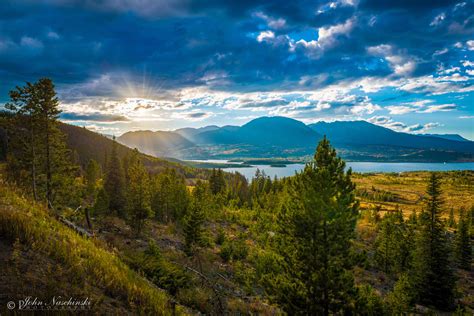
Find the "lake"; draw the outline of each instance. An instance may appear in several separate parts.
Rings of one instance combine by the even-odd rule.
[[[441,171],[464,170],[474,170],[474,162],[456,163],[418,163],[402,162],[398,163],[386,162],[346,162],[347,167],[351,167],[354,172],[364,173],[375,172],[396,172],[419,171]],[[247,179],[251,179],[255,174],[257,168],[264,171],[269,176],[272,178],[277,176],[278,178],[292,176],[298,171],[302,170],[304,168],[304,164],[289,164],[284,167],[272,167],[269,165],[257,165],[249,167],[235,168],[225,168],[224,170],[228,172],[234,172],[236,171],[244,175]],[[220,163],[228,163],[228,160],[199,160],[199,162]]]

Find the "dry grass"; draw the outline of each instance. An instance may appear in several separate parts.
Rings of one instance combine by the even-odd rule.
[[[393,173],[363,174],[355,174],[352,179],[356,184],[358,189],[372,191],[373,188],[393,193],[397,196],[397,201],[392,202],[376,201],[361,198],[361,209],[372,209],[375,205],[380,205],[383,211],[395,210],[398,205],[403,212],[405,216],[409,216],[413,210],[418,212],[422,210],[427,185],[430,174],[429,172],[408,172],[397,174]],[[440,172],[441,180],[442,197],[444,201],[444,208],[443,217],[447,218],[452,207],[456,218],[461,208],[468,209],[474,206],[474,171],[463,171],[461,172]]]
[[[127,302],[129,308],[136,313],[141,314],[167,315],[172,313],[170,298],[165,292],[153,286],[145,279],[140,276],[121,261],[117,255],[102,248],[100,242],[82,237],[56,220],[43,206],[36,204],[22,197],[4,183],[0,183],[0,234],[12,240],[19,239],[21,243],[29,246],[61,263],[80,278],[86,280],[95,286],[104,289],[110,296]],[[185,310],[177,305],[176,310],[177,314],[184,314]]]

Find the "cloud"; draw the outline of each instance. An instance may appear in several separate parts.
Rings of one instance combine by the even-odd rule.
[[[54,79],[64,111],[84,115],[100,114],[124,116],[132,121],[185,122],[188,118],[184,113],[211,113],[213,123],[233,121],[234,116],[266,115],[270,112],[280,113],[307,120],[317,117],[351,119],[385,113],[394,116],[425,111],[431,106],[455,103],[459,109],[471,114],[469,102],[474,92],[472,72],[472,30],[474,2],[467,2],[462,6],[450,1],[346,1],[342,0],[322,1],[264,1],[128,0],[58,0],[20,1],[6,0],[1,3],[0,62],[0,102],[6,101],[10,88],[45,75]],[[412,102],[428,98],[434,101],[418,109]],[[432,116],[455,115],[437,111],[449,109],[431,107]],[[229,111],[229,118],[215,114],[222,110]]]
[[[470,40],[466,42],[466,43],[468,50],[473,51],[474,49],[474,40]]]
[[[20,41],[20,45],[28,48],[38,50],[42,50],[44,46],[42,42],[40,40],[27,36],[23,36]]]
[[[400,105],[386,106],[385,109],[387,109],[391,115],[402,115],[410,113],[429,113],[451,111],[457,109],[457,105],[453,104],[430,104],[434,102],[433,100],[423,100],[419,101],[403,104],[405,105]]]
[[[390,65],[395,74],[401,76],[409,75],[413,73],[417,65],[414,59],[410,57],[395,52],[396,50],[391,45],[385,44],[380,44],[382,45],[372,46],[367,48],[367,52],[375,56],[379,56],[384,58]]]
[[[442,112],[451,111],[457,109],[457,106],[454,104],[442,104],[438,105],[432,105],[428,106],[425,110],[420,111],[420,113],[427,113]]]
[[[377,105],[375,105],[369,102],[370,103],[362,104],[358,104],[351,107],[350,112],[357,115],[372,114],[376,111],[382,110],[381,109],[381,107]]]
[[[257,12],[253,15],[265,21],[270,28],[275,29],[281,29],[285,27],[286,26],[286,22],[285,19],[281,18],[276,19],[269,16],[262,12]]]
[[[424,124],[419,124],[408,125],[402,122],[398,121],[394,121],[391,117],[385,116],[373,116],[375,117],[368,118],[367,121],[374,124],[394,130],[394,131],[410,133],[423,133],[431,129],[432,129],[442,125],[436,122],[431,122]]]
[[[304,49],[307,55],[313,58],[320,58],[325,51],[336,46],[338,37],[343,36],[348,36],[354,26],[356,22],[356,18],[352,18],[345,21],[344,23],[325,27],[320,27],[318,30],[318,39],[309,41],[302,39],[291,45],[291,50],[300,49]]]
[[[440,14],[436,16],[430,24],[430,26],[437,26],[443,22],[446,18],[446,14],[444,13],[440,13]]]
[[[257,41],[260,42],[267,41],[275,38],[275,35],[273,31],[262,31],[257,37]]]
[[[51,39],[56,40],[60,38],[59,34],[53,31],[49,31],[47,34],[47,37]]]
[[[86,121],[90,121],[106,123],[115,122],[126,122],[131,121],[127,117],[119,115],[104,114],[100,113],[86,114],[81,114],[69,112],[63,112],[60,116],[61,120],[69,122]]]

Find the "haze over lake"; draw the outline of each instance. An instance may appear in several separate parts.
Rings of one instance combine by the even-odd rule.
[[[442,171],[465,170],[474,170],[474,162],[456,163],[419,163],[401,162],[397,163],[391,162],[346,162],[346,167],[351,167],[354,172],[364,173],[379,172],[397,172],[420,171]],[[289,164],[283,167],[273,167],[269,165],[252,165],[251,167],[233,168],[225,168],[224,170],[228,172],[238,172],[244,175],[247,179],[251,179],[255,174],[257,168],[264,171],[269,176],[272,178],[277,176],[278,178],[292,176],[304,168],[304,164],[298,163],[300,164]],[[199,162],[220,163],[228,163],[228,160],[199,160]]]

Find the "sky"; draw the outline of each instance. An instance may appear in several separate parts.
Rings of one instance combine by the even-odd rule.
[[[331,1],[283,0],[266,1],[258,0],[223,1],[215,0],[1,0],[0,5],[0,105],[9,101],[8,92],[17,85],[47,77],[53,78],[61,104],[61,120],[103,133],[117,135],[130,130],[171,130],[183,127],[199,127],[209,125],[241,125],[259,116],[285,116],[308,123],[341,120],[364,120],[399,131],[414,133],[456,133],[474,141],[474,1],[424,0],[335,0]]]

